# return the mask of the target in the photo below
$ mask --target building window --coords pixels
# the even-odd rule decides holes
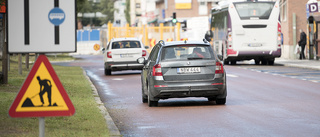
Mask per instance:
[[[140,3],[136,3],[136,8],[140,8],[140,6],[141,8]]]
[[[207,2],[199,2],[199,15],[207,15],[208,13],[207,6]]]
[[[280,13],[281,21],[286,21],[287,19],[287,0],[280,0]]]

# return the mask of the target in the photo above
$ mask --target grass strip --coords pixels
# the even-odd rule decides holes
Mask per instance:
[[[75,114],[70,117],[45,117],[45,135],[50,137],[51,136],[108,136],[109,132],[106,125],[104,117],[100,112],[94,99],[93,93],[90,84],[87,80],[83,74],[83,70],[79,67],[73,67],[57,66],[53,65],[53,67],[65,89],[74,106],[76,110]],[[39,135],[39,122],[38,118],[12,118],[8,116],[8,111],[15,98],[28,74],[29,70],[23,69],[22,75],[18,74],[18,63],[11,63],[10,68],[8,80],[8,84],[0,84],[0,136],[18,136],[33,137]]]

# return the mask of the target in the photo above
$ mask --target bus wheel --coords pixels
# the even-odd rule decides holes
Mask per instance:
[[[258,59],[253,60],[255,61],[255,65],[259,65],[260,64],[260,60]]]
[[[231,61],[231,65],[236,65],[236,61]]]
[[[268,60],[268,64],[270,65],[274,65],[274,60]]]
[[[229,61],[224,60],[224,64],[227,65],[229,65]]]
[[[261,62],[262,65],[267,65],[267,60],[266,59],[262,59]]]

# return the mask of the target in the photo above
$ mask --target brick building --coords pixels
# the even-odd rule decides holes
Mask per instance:
[[[307,6],[308,0],[280,0],[280,10],[281,8],[280,17],[282,30],[284,41],[283,40],[282,56],[283,58],[292,59],[297,59],[298,56],[294,53],[294,49],[296,44],[300,39],[300,34],[299,30],[301,29],[306,33],[308,32],[308,28],[307,24],[308,24]],[[315,17],[319,16],[319,13],[310,13],[309,16],[315,16]],[[309,56],[309,49],[308,44],[306,47],[307,57]]]

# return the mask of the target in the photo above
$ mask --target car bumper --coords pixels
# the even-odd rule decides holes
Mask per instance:
[[[214,80],[216,81],[209,81],[203,82],[205,81],[195,82],[179,82],[175,83],[157,82],[154,86],[151,94],[156,98],[160,99],[173,98],[194,97],[214,97],[220,95],[224,95],[226,91],[226,83],[222,80],[218,81]]]
[[[143,68],[143,64],[140,64],[134,61],[132,62],[105,62],[105,67],[106,69],[117,70],[141,70]]]

